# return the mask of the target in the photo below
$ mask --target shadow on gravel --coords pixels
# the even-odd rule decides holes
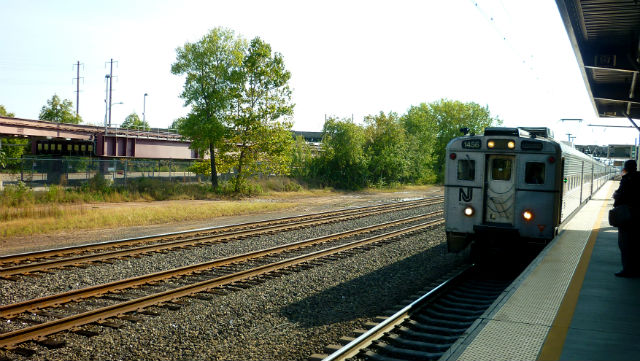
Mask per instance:
[[[448,254],[446,244],[441,244],[425,251],[352,280],[333,287],[282,308],[280,314],[303,327],[313,327],[337,323],[362,318],[371,318],[381,315],[387,310],[399,305],[403,300],[416,293],[425,290],[432,282],[445,274],[464,260],[462,255]]]

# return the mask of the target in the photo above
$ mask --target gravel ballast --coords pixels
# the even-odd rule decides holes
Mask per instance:
[[[0,304],[16,303],[25,300],[108,282],[199,263],[303,240],[341,232],[351,229],[380,224],[389,221],[431,212],[441,209],[442,204],[416,208],[404,211],[391,212],[376,216],[360,218],[346,222],[341,222],[280,233],[275,236],[271,235],[266,235],[199,247],[175,250],[166,253],[154,254],[139,258],[127,258],[120,260],[115,260],[110,264],[106,263],[89,265],[86,269],[70,268],[59,270],[52,270],[52,274],[38,274],[33,277],[21,277],[16,281],[0,280]]]
[[[118,321],[124,325],[120,330],[92,325],[84,328],[97,331],[97,335],[89,338],[65,332],[54,337],[67,341],[66,347],[51,350],[31,342],[24,346],[37,351],[29,358],[0,350],[0,359],[3,355],[15,360],[287,360],[303,360],[356,329],[425,287],[464,261],[464,255],[447,254],[443,225],[424,232],[337,259],[323,262],[313,267],[267,279],[248,288],[212,295],[207,301],[188,297],[179,311],[153,307],[159,316],[140,315],[140,322]],[[220,245],[188,249],[136,259],[126,259],[110,264],[91,266],[85,269],[67,269],[37,278],[25,278],[15,282],[3,281],[0,285],[0,299],[2,304],[89,285],[221,257],[345,230],[345,224],[333,224],[271,236],[256,237]],[[348,228],[355,228],[432,211],[428,206],[416,210],[349,221]]]

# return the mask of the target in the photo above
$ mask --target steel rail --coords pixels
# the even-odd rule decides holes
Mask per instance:
[[[269,225],[256,229],[232,231],[208,236],[195,237],[187,239],[129,248],[95,254],[91,254],[18,265],[4,268],[0,268],[0,278],[9,278],[13,276],[68,266],[75,266],[83,264],[139,255],[153,252],[157,252],[209,243],[224,242],[234,238],[255,236],[273,232],[280,232],[308,227],[312,225],[317,225],[358,218],[395,211],[399,208],[404,209],[409,209],[434,204],[428,203],[405,205],[398,207],[373,210],[366,213],[362,213],[343,215],[335,215],[325,218],[301,221],[291,224],[285,224]]]
[[[290,243],[257,251],[241,254],[201,263],[129,278],[57,294],[0,306],[0,318],[9,319],[25,312],[55,306],[73,301],[99,296],[108,293],[168,279],[192,274],[213,269],[227,265],[293,250],[341,239],[390,227],[418,221],[440,215],[444,211],[435,211],[427,214],[405,218],[372,226],[362,227],[357,229]]]
[[[247,270],[184,286],[174,289],[105,307],[22,329],[0,334],[0,348],[11,348],[18,344],[31,340],[36,340],[58,332],[75,328],[84,325],[144,309],[144,308],[166,302],[240,281],[264,275],[268,273],[299,265],[307,262],[350,250],[374,243],[408,234],[443,223],[445,219],[438,219],[417,225],[337,246]]]
[[[353,208],[322,212],[312,214],[278,218],[268,220],[244,223],[232,225],[209,227],[183,231],[147,236],[81,245],[24,253],[0,256],[0,265],[4,264],[17,263],[34,259],[46,258],[73,254],[84,253],[118,247],[125,247],[145,243],[149,243],[173,237],[178,238],[182,238],[192,236],[197,237],[199,233],[208,232],[213,232],[216,234],[240,229],[255,228],[267,224],[280,224],[288,222],[303,221],[310,219],[319,219],[341,214],[357,213],[362,211],[389,208],[397,208],[412,204],[427,203],[443,199],[442,195],[430,198],[425,198],[411,201]]]
[[[331,361],[346,360],[355,356],[363,349],[369,346],[374,340],[378,339],[384,334],[388,332],[409,318],[414,311],[440,294],[443,289],[454,283],[473,269],[474,265],[470,265],[417,299],[397,312],[344,346],[323,359],[323,361]]]

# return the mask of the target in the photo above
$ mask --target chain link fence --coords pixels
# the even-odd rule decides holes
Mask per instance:
[[[128,180],[144,177],[160,179],[177,182],[208,182],[208,177],[190,172],[189,168],[195,161],[167,160],[146,160],[79,158],[60,158],[54,159],[32,158],[21,158],[19,159],[8,159],[10,166],[4,169],[0,168],[0,189],[4,186],[23,182],[28,186],[33,188],[52,185],[79,186],[86,183],[98,173],[103,174],[106,179],[116,184],[126,184]]]

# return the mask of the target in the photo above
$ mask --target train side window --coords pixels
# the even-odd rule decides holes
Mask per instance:
[[[37,145],[37,149],[38,151],[42,151],[43,149],[43,145],[42,143],[38,143]]]
[[[512,163],[511,159],[494,158],[492,162],[492,180],[503,180],[507,181],[511,179],[511,173]]]
[[[49,144],[45,143],[44,146],[44,150],[47,151],[49,150]]]
[[[72,145],[71,144],[67,144],[67,151],[70,151],[68,152],[72,151]]]
[[[475,178],[475,160],[459,159],[457,167],[457,179],[462,180],[473,181]]]
[[[529,184],[544,184],[545,180],[545,163],[539,162],[527,162],[525,170],[525,182]]]
[[[62,151],[62,144],[57,144],[57,151]]]
[[[74,144],[74,149],[72,149],[76,152],[80,151],[79,150],[79,146],[78,144]]]

